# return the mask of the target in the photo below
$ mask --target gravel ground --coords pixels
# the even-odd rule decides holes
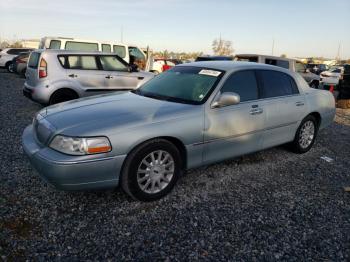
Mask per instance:
[[[309,153],[302,155],[291,154],[283,146],[222,163],[189,171],[184,175],[170,195],[157,202],[143,203],[133,201],[119,190],[79,192],[61,192],[44,183],[30,165],[22,151],[20,139],[23,130],[31,121],[34,114],[40,107],[22,96],[21,89],[24,80],[3,70],[0,73],[0,144],[1,148],[0,167],[0,260],[9,261],[26,259],[39,261],[56,260],[70,261],[83,260],[195,260],[199,259],[214,260],[289,260],[293,261],[314,260],[350,261],[350,192],[345,192],[344,187],[350,186],[350,111],[338,110],[335,122],[328,128],[320,132],[316,144]],[[329,163],[319,157],[328,156],[334,160]]]

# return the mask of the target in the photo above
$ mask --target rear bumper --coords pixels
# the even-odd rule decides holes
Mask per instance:
[[[48,92],[43,86],[33,87],[29,86],[25,81],[23,88],[23,95],[31,100],[39,103],[45,105],[49,103],[49,97],[50,97]]]
[[[24,151],[33,166],[38,172],[43,179],[57,188],[64,190],[81,190],[107,188],[116,187],[119,182],[119,175],[121,171],[122,165],[126,156],[125,155],[109,157],[105,157],[83,160],[79,157],[62,154],[38,143],[34,136],[32,125],[29,125],[24,131],[22,137],[22,143]]]

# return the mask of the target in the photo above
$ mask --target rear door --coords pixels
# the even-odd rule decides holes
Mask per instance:
[[[130,90],[134,89],[138,87],[140,83],[144,78],[141,73],[137,72],[129,72],[129,68],[127,64],[123,60],[117,56],[107,55],[99,56],[102,69],[105,76],[105,88],[111,90]]]
[[[93,55],[77,55],[67,55],[62,57],[65,57],[64,66],[66,68],[66,72],[67,78],[72,84],[75,88],[79,88],[82,93],[86,95],[90,95],[95,94],[99,92],[104,91],[105,87],[105,75],[103,71],[99,69],[98,63],[97,56]]]
[[[304,95],[300,94],[294,79],[289,75],[282,72],[270,70],[256,70],[258,76],[261,98],[262,98],[261,103],[266,113],[266,120],[264,125],[263,142],[263,148],[266,148],[288,142],[293,140],[300,121],[305,116],[305,100]]]

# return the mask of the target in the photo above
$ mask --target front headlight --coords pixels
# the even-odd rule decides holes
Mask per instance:
[[[73,137],[58,135],[54,137],[54,138],[50,144],[51,148],[63,153],[71,155],[83,155],[103,153],[111,151],[111,146],[109,141],[107,137],[91,137],[87,138]]]

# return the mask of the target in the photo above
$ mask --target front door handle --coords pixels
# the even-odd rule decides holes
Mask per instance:
[[[68,77],[74,78],[78,76],[75,74],[71,74],[67,76],[70,76]]]
[[[263,109],[259,108],[254,108],[250,110],[250,114],[253,115],[255,115],[263,113]]]
[[[112,79],[114,77],[110,75],[109,75],[104,78],[108,79]]]
[[[305,104],[303,102],[299,101],[294,104],[297,106],[303,106]]]

